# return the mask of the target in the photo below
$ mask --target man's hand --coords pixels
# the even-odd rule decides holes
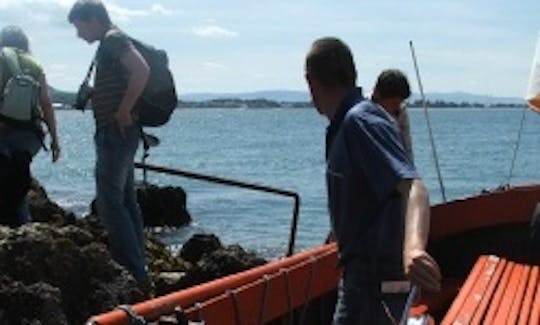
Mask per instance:
[[[440,290],[441,286],[441,278],[442,278],[438,264],[426,251],[417,249],[405,253],[404,260],[405,276],[415,285],[417,285],[426,290],[432,292],[436,292]]]
[[[133,124],[133,120],[130,112],[129,111],[120,109],[115,114],[114,118],[118,128],[122,136],[125,137],[125,129]]]
[[[53,163],[57,161],[59,159],[61,150],[59,145],[58,142],[59,141],[52,141],[51,146],[52,161]]]
[[[332,242],[336,242],[336,238],[334,232],[331,230],[328,234],[326,240],[325,239],[325,244],[332,243]]]

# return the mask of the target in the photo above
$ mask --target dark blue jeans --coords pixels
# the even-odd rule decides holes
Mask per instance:
[[[338,300],[335,311],[333,325],[382,324],[394,324],[394,320],[399,323],[405,303],[407,294],[381,294],[380,280],[374,277],[365,259],[353,259],[348,261],[344,268],[338,291]]]
[[[30,160],[36,155],[42,146],[40,138],[33,131],[22,129],[10,128],[6,126],[0,126],[0,154],[10,155],[15,151],[20,151],[27,152],[30,156]],[[18,218],[20,224],[29,223],[32,219],[30,213],[28,199],[26,195],[19,204],[17,211]]]
[[[137,201],[134,183],[134,160],[140,137],[140,128],[136,124],[125,130],[125,137],[121,135],[116,125],[114,123],[95,131],[96,156],[95,174],[96,178],[96,205],[99,218],[103,223],[108,233],[109,245],[114,259],[129,270],[141,287],[150,283],[147,271],[144,244],[143,222]]]

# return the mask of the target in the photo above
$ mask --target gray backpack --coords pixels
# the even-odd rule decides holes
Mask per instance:
[[[8,78],[4,85],[0,95],[0,121],[15,127],[20,127],[35,128],[37,124],[36,121],[41,118],[41,113],[38,105],[38,101],[40,92],[40,84],[35,78],[21,69],[17,52],[14,48],[6,47],[2,47],[0,54],[0,62],[5,62],[4,66],[8,67]],[[7,71],[1,71],[4,76]]]

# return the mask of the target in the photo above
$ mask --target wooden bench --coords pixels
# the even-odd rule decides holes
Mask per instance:
[[[517,263],[492,255],[484,255],[479,257],[470,273],[448,311],[441,324],[447,325],[452,324],[539,324],[540,316],[540,300],[539,267],[530,265]]]

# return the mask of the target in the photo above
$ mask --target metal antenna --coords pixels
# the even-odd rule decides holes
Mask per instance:
[[[422,104],[427,124],[429,135],[430,142],[435,165],[442,197],[444,203],[447,201],[441,173],[439,165],[437,153],[434,140],[431,124],[427,108],[427,105],[424,93],[420,75],[416,57],[413,42],[409,41],[410,48],[416,74],[418,82],[420,94],[421,94]]]
[[[516,160],[519,149],[523,131],[524,127],[525,115],[527,109],[526,105],[522,110],[522,115],[521,117],[519,129],[516,141],[513,152],[513,154],[509,171],[507,179],[507,185],[510,185],[511,179],[512,178]]]

